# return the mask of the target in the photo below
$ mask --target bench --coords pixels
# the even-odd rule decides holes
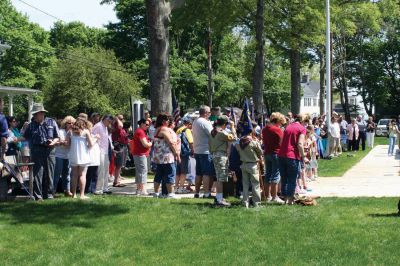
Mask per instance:
[[[13,178],[16,182],[20,184],[22,188],[26,191],[31,198],[33,194],[33,167],[34,163],[30,162],[18,162],[17,156],[5,156],[5,159],[1,163],[0,192],[0,200],[4,201],[8,199],[8,185],[7,178]],[[28,167],[29,171],[28,178],[24,178],[22,169]],[[24,182],[28,180],[29,188],[26,188]]]

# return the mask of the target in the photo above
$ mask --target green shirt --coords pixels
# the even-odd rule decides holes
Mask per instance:
[[[256,162],[262,158],[262,154],[263,152],[261,146],[259,142],[255,140],[253,140],[243,149],[241,148],[239,143],[235,146],[240,156],[240,160],[244,163]]]
[[[220,152],[224,152],[226,153],[228,149],[228,144],[229,142],[234,140],[234,136],[231,134],[230,134],[223,130],[219,131],[218,131],[216,135],[213,137],[211,134],[209,137],[209,148],[211,153]]]

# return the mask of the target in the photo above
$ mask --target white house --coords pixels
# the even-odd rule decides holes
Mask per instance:
[[[320,84],[319,80],[311,81],[308,75],[303,75],[302,77],[301,84],[302,94],[300,106],[300,113],[308,113],[314,116],[319,115],[320,113],[319,99],[320,95]],[[348,97],[350,106],[356,106],[357,114],[366,115],[366,112],[362,101],[362,97],[357,94],[356,88],[348,88]],[[332,105],[334,111],[340,114],[344,114],[340,101],[334,101]]]
[[[350,111],[353,116],[360,114],[364,116],[368,115],[367,114],[362,100],[362,96],[357,94],[357,92],[355,88],[350,88],[349,86],[348,91],[348,98],[350,107]],[[338,113],[344,113],[342,106],[340,102],[341,101],[335,101],[333,104],[333,109]],[[356,106],[356,113],[353,107]],[[374,113],[374,108],[373,111]]]
[[[319,102],[320,88],[319,81],[310,81],[308,75],[304,75],[302,78],[301,82],[301,86],[302,94],[300,105],[300,113],[308,113],[313,116],[319,115],[320,111]]]

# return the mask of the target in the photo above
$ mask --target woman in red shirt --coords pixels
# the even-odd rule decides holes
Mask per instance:
[[[279,167],[281,178],[281,191],[286,203],[290,205],[294,204],[294,196],[296,187],[296,183],[299,173],[300,165],[300,161],[303,161],[304,163],[308,163],[308,160],[305,156],[304,149],[304,144],[306,132],[305,126],[308,124],[310,119],[308,115],[302,114],[297,116],[295,122],[287,126],[284,133],[280,149],[278,153],[279,161]]]
[[[273,203],[281,204],[285,203],[277,196],[278,189],[278,185],[280,181],[280,176],[278,158],[278,152],[279,152],[283,136],[283,132],[281,128],[282,125],[286,124],[286,120],[284,115],[278,112],[271,114],[270,119],[270,123],[266,125],[262,132],[262,137],[264,146],[265,164],[265,188],[267,192],[267,201]]]
[[[145,186],[147,182],[148,167],[147,158],[149,155],[150,149],[152,145],[146,133],[147,130],[151,123],[145,119],[142,119],[137,122],[139,126],[136,130],[133,137],[131,145],[131,152],[133,156],[135,167],[136,176],[135,174],[135,180],[137,187],[136,195],[148,195]]]

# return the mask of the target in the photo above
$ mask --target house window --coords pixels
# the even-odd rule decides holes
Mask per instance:
[[[313,106],[317,106],[317,99],[315,98],[313,98]]]
[[[304,106],[308,106],[306,107],[311,106],[312,106],[312,98],[304,98]]]
[[[356,99],[354,98],[350,98],[349,101],[350,105],[356,105]]]

